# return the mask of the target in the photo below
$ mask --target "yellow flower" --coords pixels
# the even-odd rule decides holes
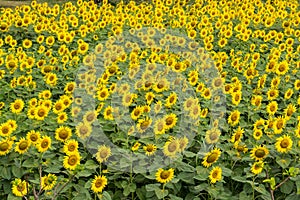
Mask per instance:
[[[88,111],[84,114],[83,119],[83,121],[86,123],[91,124],[95,121],[96,121],[98,114],[96,111]]]
[[[28,151],[28,150],[30,146],[30,141],[25,139],[26,138],[21,138],[19,142],[16,143],[15,151],[19,153],[19,154],[23,154]]]
[[[48,136],[42,136],[36,145],[36,146],[38,150],[38,151],[42,153],[48,150],[51,146],[51,138]]]
[[[154,129],[154,134],[157,135],[164,134],[166,130],[165,120],[161,118],[160,118],[156,120],[154,124],[153,131]]]
[[[51,190],[54,186],[56,183],[57,179],[56,175],[52,174],[48,174],[48,175],[42,177],[41,182],[43,191],[44,190]]]
[[[103,112],[104,119],[109,120],[113,120],[114,119],[113,112],[113,108],[111,106],[107,106]]]
[[[263,133],[261,129],[254,129],[253,132],[253,136],[255,140],[259,140],[263,135]]]
[[[168,97],[166,100],[165,105],[167,108],[170,108],[176,103],[177,99],[177,94],[174,92],[172,92]]]
[[[17,99],[12,103],[10,104],[10,108],[12,112],[18,114],[23,110],[24,106],[24,101],[21,99]]]
[[[0,156],[2,156],[8,154],[12,148],[14,142],[9,138],[5,139],[0,140]]]
[[[234,112],[233,110],[228,118],[228,122],[231,126],[235,126],[236,125],[239,123],[240,116],[240,112],[238,110],[234,110]]]
[[[209,167],[218,160],[221,154],[221,153],[220,149],[216,148],[206,154],[204,158],[203,157],[202,165],[205,167]]]
[[[179,138],[179,150],[177,151],[182,152],[184,151],[184,150],[187,146],[189,141],[187,137],[185,136],[181,138]]]
[[[270,102],[267,106],[267,108],[266,108],[269,115],[274,115],[278,108],[278,103],[275,101]]]
[[[263,146],[257,146],[251,150],[251,154],[250,156],[251,158],[256,160],[259,161],[264,160],[262,159],[266,158],[269,153],[269,152],[267,148]]]
[[[38,140],[39,142],[40,137],[40,133],[35,131],[36,130],[32,130],[28,132],[26,136],[26,138],[29,142],[30,140],[30,143],[35,144],[37,144]]]
[[[57,117],[57,123],[59,124],[63,124],[68,118],[68,116],[66,112],[60,112]]]
[[[172,158],[176,157],[176,153],[179,152],[180,148],[179,140],[174,138],[170,138],[165,144],[163,148],[163,151],[164,155],[165,155]]]
[[[66,141],[63,148],[63,152],[68,155],[78,151],[78,141],[77,141],[73,139],[71,140]]]
[[[157,147],[153,144],[148,144],[142,148],[144,149],[144,150],[147,156],[150,156],[154,154],[157,149]]]
[[[138,131],[141,133],[143,133],[150,127],[152,123],[152,119],[148,117],[147,117],[143,119],[139,119],[138,122],[137,126],[136,126]]]
[[[76,127],[76,132],[77,136],[78,136],[83,139],[84,139],[90,136],[90,135],[92,131],[92,126],[89,124],[81,122],[82,123],[79,123]]]
[[[156,180],[160,183],[164,183],[163,184],[170,182],[174,177],[174,170],[175,169],[171,168],[167,170],[165,170],[161,168],[159,169],[158,170],[155,175],[156,176]]]
[[[37,106],[35,109],[35,113],[34,115],[36,120],[37,120],[41,121],[45,119],[45,116],[46,118],[49,112],[49,110],[46,106],[40,105],[41,106]]]
[[[291,150],[293,143],[292,139],[288,135],[284,135],[284,136],[277,138],[276,141],[275,146],[277,151],[281,153],[286,153],[290,150]]]
[[[213,167],[213,168],[210,172],[209,176],[210,182],[214,184],[215,183],[218,181],[221,181],[222,177],[222,170],[221,168],[217,166],[218,167]]]
[[[21,197],[26,195],[28,190],[29,184],[24,179],[23,181],[20,179],[14,179],[16,180],[12,181],[12,193],[16,196]]]
[[[64,168],[67,169],[71,170],[75,170],[76,166],[80,164],[80,160],[81,158],[79,153],[78,152],[75,152],[71,153],[64,157],[63,164]]]
[[[205,139],[207,144],[212,144],[216,143],[219,139],[220,134],[221,136],[221,132],[220,130],[216,128],[213,128],[211,129],[207,131],[206,130],[206,134]]]
[[[74,82],[71,82],[67,83],[64,89],[64,90],[66,94],[72,94],[74,91],[76,87],[76,83]]]
[[[4,123],[0,125],[0,136],[5,137],[6,137],[10,136],[13,131],[13,128],[9,125],[11,124],[5,123]]]
[[[240,142],[243,136],[244,130],[245,129],[241,129],[240,125],[238,128],[239,129],[236,129],[233,135],[234,136],[232,136],[230,141],[233,143],[238,142]]]
[[[137,106],[132,110],[131,114],[131,118],[134,120],[136,120],[140,117],[139,116],[143,114],[143,107],[141,106]]]
[[[91,190],[95,193],[101,193],[106,186],[107,184],[107,178],[104,176],[95,176],[95,177],[92,182]]]
[[[72,135],[72,131],[71,128],[70,128],[66,126],[60,126],[60,127],[56,129],[55,134],[55,139],[59,141],[64,142],[69,139]]]
[[[137,151],[139,148],[141,144],[138,142],[137,142],[132,146],[131,150],[133,151]]]
[[[165,123],[165,125],[166,129],[170,129],[174,127],[176,124],[178,119],[176,115],[177,114],[171,113],[169,114],[164,117]]]
[[[199,104],[197,103],[198,104],[193,104],[190,109],[189,116],[193,119],[195,120],[199,118],[201,113],[201,109]]]
[[[100,163],[107,161],[108,158],[112,155],[111,152],[111,148],[105,145],[101,145],[98,149],[98,150],[95,156],[96,156],[97,161]]]
[[[288,63],[286,60],[278,64],[277,65],[276,70],[276,74],[279,75],[284,75],[288,72],[289,68]]]
[[[263,161],[259,161],[257,162],[256,162],[252,165],[251,170],[252,173],[256,175],[261,173],[263,169],[264,165],[264,162]]]

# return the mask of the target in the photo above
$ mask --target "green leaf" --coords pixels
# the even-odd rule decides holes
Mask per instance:
[[[194,173],[185,172],[181,172],[177,177],[183,181],[187,183],[189,183],[194,184],[194,180],[193,179],[195,175]]]
[[[92,175],[93,171],[85,169],[86,170],[83,170],[79,172],[78,173],[76,176],[77,177],[90,177],[88,176]]]
[[[135,192],[136,188],[136,184],[135,183],[131,183],[129,184],[125,187],[123,192],[124,196],[127,196],[131,193]]]
[[[21,168],[14,166],[12,166],[12,172],[15,177],[20,178],[23,176],[24,172],[25,171]]]
[[[297,194],[300,195],[300,180],[299,180],[295,181],[295,182],[297,190]]]
[[[269,195],[269,192],[268,192],[263,184],[258,185],[260,186],[255,186],[254,189],[258,192],[265,195]]]
[[[23,163],[22,166],[28,168],[33,168],[38,166],[38,163],[34,161],[35,160],[28,158],[30,159],[26,159]]]
[[[13,195],[14,194],[9,194],[7,198],[7,200],[22,200],[22,197],[18,197]]]
[[[1,172],[0,176],[4,178],[5,179],[10,180],[11,178],[11,168],[9,167],[4,167]]]
[[[96,164],[93,160],[89,160],[84,164],[86,165],[84,165],[86,169],[89,169],[94,170],[99,167],[99,164]]]
[[[147,186],[146,184],[146,189],[148,192],[151,191],[156,191],[154,190],[159,189],[160,184],[148,184]]]
[[[294,182],[290,180],[288,180],[288,181],[281,185],[280,190],[282,193],[289,194],[293,191],[294,187]]]
[[[57,165],[51,165],[51,166],[45,169],[44,171],[50,173],[60,173],[61,171],[61,166]]]
[[[174,195],[170,194],[169,197],[173,200],[183,200],[183,198],[178,197]]]
[[[207,183],[201,183],[201,184],[194,187],[194,191],[196,192],[200,192],[207,189],[208,185]]]
[[[155,188],[155,193],[158,198],[158,199],[162,199],[168,195],[168,190],[163,190],[159,188],[157,188],[156,190]]]
[[[101,200],[112,200],[110,194],[107,192],[105,190],[102,194],[102,196]]]
[[[136,193],[139,199],[142,200],[146,200],[145,194],[146,192],[145,187],[141,188],[137,188]]]
[[[283,158],[281,158],[277,157],[276,160],[277,164],[279,165],[284,169],[288,167],[291,162],[291,159],[287,157]]]

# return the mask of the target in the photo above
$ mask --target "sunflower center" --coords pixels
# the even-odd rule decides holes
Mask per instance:
[[[213,153],[207,157],[207,161],[208,163],[212,163],[216,161],[218,156],[218,154],[217,153]]]
[[[45,115],[45,111],[42,109],[41,108],[38,112],[38,116],[41,117],[43,117]]]
[[[235,114],[231,116],[231,120],[234,121],[238,120],[237,119],[237,115]]]
[[[49,144],[49,142],[44,140],[41,144],[42,149],[43,148],[47,148]]]
[[[88,131],[87,127],[84,126],[80,128],[80,133],[81,135],[85,135]]]
[[[166,179],[170,176],[170,172],[168,171],[163,171],[162,173],[161,171],[160,178],[162,179]]]
[[[173,123],[173,119],[169,117],[166,119],[166,125],[171,125]]]
[[[61,130],[59,133],[59,137],[62,139],[66,139],[69,135],[68,131],[64,130]]]
[[[2,143],[0,145],[0,151],[4,151],[3,152],[7,150],[8,150],[9,146],[10,145],[6,142]]]
[[[283,140],[282,140],[280,144],[281,148],[287,148],[289,145],[289,141],[285,139]]]
[[[95,115],[92,113],[93,114],[89,114],[87,117],[87,121],[93,121],[95,119]]]
[[[22,182],[21,184],[18,184],[17,189],[19,192],[23,192],[25,190],[25,186]]]
[[[21,150],[25,150],[28,146],[28,142],[26,141],[24,141],[20,143],[19,146],[20,151]]]
[[[75,149],[75,145],[71,144],[68,146],[68,150],[70,151],[74,151]]]
[[[17,109],[21,108],[20,107],[20,105],[18,104],[14,104],[14,108]]]
[[[212,132],[210,135],[210,139],[214,141],[214,140],[218,139],[219,136],[217,132]]]
[[[154,149],[152,145],[149,146],[148,145],[146,151],[149,152],[155,151],[154,150]]]
[[[173,142],[169,144],[168,147],[168,151],[171,152],[175,152],[177,150],[177,146],[176,143]]]
[[[5,127],[2,128],[2,133],[4,134],[8,134],[9,132],[9,128],[5,126]]]
[[[107,157],[108,155],[108,151],[104,150],[100,152],[100,157],[103,159]]]
[[[74,166],[77,162],[77,156],[73,155],[72,154],[69,158],[68,163],[69,165]]]
[[[102,180],[101,179],[97,179],[96,183],[95,184],[96,187],[98,188],[102,187],[103,183],[102,185]]]
[[[260,149],[259,149],[255,151],[255,156],[258,158],[263,158],[266,154],[264,150]]]

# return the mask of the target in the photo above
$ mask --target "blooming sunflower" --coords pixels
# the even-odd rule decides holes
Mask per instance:
[[[154,127],[153,127],[155,135],[164,134],[166,130],[165,120],[162,118],[158,119],[157,119],[154,124]]]
[[[182,152],[184,151],[184,150],[187,146],[189,141],[187,137],[185,136],[181,138],[179,138],[179,150],[177,151]]]
[[[174,92],[172,92],[168,97],[165,102],[165,106],[168,108],[170,108],[176,103],[177,99],[177,94]]]
[[[263,133],[261,129],[254,129],[253,132],[253,136],[255,140],[259,140],[263,135]]]
[[[228,122],[231,126],[235,126],[236,125],[239,123],[240,116],[240,112],[238,110],[234,110],[234,112],[233,110],[228,118]]]
[[[209,167],[218,160],[221,154],[221,153],[220,149],[216,148],[206,154],[204,158],[203,157],[202,165],[205,167]]]
[[[266,158],[269,153],[268,149],[266,147],[262,146],[258,146],[254,147],[251,151],[251,155],[249,156],[253,159],[258,160],[256,161],[261,161],[265,158]]]
[[[36,130],[32,130],[28,132],[26,136],[26,138],[29,142],[30,140],[30,143],[35,144],[33,145],[37,144],[38,140],[39,142],[40,137],[40,133],[35,131]]]
[[[96,111],[87,111],[83,117],[83,121],[86,123],[92,124],[97,118],[98,114]]]
[[[213,129],[206,131],[206,134],[205,139],[207,144],[212,144],[216,143],[219,139],[220,134],[221,136],[221,131],[218,129],[217,128],[213,128]]]
[[[217,182],[217,181],[221,181],[222,177],[222,171],[221,167],[217,166],[218,167],[212,167],[214,168],[210,171],[209,178],[211,183],[213,184]]]
[[[131,114],[131,118],[134,120],[137,120],[138,119],[141,114],[142,116],[143,111],[143,107],[141,106],[137,106],[132,110]]]
[[[19,142],[16,143],[15,150],[17,152],[20,154],[23,154],[28,151],[28,150],[30,146],[30,140],[26,140],[25,138],[21,138],[19,141]]]
[[[34,115],[35,119],[41,121],[45,119],[45,117],[47,117],[49,110],[46,106],[40,105],[41,106],[37,106],[34,111]]]
[[[72,135],[72,131],[71,128],[70,128],[66,126],[60,126],[60,127],[56,129],[55,134],[55,139],[59,141],[64,142],[69,139]]]
[[[152,119],[148,117],[147,117],[143,119],[139,119],[138,122],[137,126],[136,126],[138,131],[141,133],[143,133],[150,127],[152,123]]]
[[[50,137],[48,136],[42,136],[37,143],[36,146],[39,152],[43,153],[44,152],[48,150],[51,146],[51,142],[52,142]]]
[[[62,112],[58,114],[57,117],[57,123],[59,124],[63,124],[68,118],[68,116],[66,112]]]
[[[10,108],[12,112],[18,114],[23,110],[24,106],[24,101],[21,99],[17,99],[12,103],[10,104]]]
[[[259,161],[257,162],[256,162],[252,165],[251,170],[252,173],[256,175],[261,173],[263,169],[264,165],[264,162],[263,161]]]
[[[0,136],[5,137],[6,137],[10,136],[13,131],[12,126],[11,128],[10,124],[6,123],[4,123],[0,125]]]
[[[270,102],[267,106],[267,108],[266,108],[269,115],[274,115],[278,108],[278,103],[275,101]]]
[[[57,180],[57,176],[53,174],[49,174],[47,175],[42,177],[41,182],[43,191],[44,190],[51,190],[54,186],[55,185]]]
[[[173,158],[175,157],[177,152],[179,152],[180,145],[179,140],[174,138],[170,138],[165,144],[163,148],[163,151],[164,155],[168,156],[169,157]]]
[[[14,179],[16,180],[12,181],[12,193],[16,196],[21,197],[26,195],[28,191],[28,185],[29,187],[28,181],[27,183],[24,179],[23,181],[20,179]]]
[[[144,149],[146,155],[149,156],[153,155],[156,151],[157,149],[156,145],[152,144],[148,144],[142,148]]]
[[[174,127],[176,124],[178,119],[176,115],[177,114],[171,113],[169,114],[164,117],[165,123],[165,125],[166,129],[170,129]]]
[[[92,127],[91,125],[86,123],[80,122],[76,127],[76,132],[77,136],[78,136],[83,139],[87,138],[89,135],[90,137],[90,135],[92,131]]]
[[[12,148],[14,142],[9,138],[4,139],[0,140],[0,156],[2,156],[8,154]]]
[[[283,136],[276,139],[275,147],[278,152],[282,153],[286,153],[292,148],[293,142],[290,136],[286,135]]]
[[[104,119],[109,120],[113,120],[114,119],[113,112],[113,108],[110,106],[109,106],[105,108],[103,112]]]
[[[101,193],[106,186],[107,184],[107,178],[104,176],[95,176],[95,178],[93,179],[91,188],[94,193]]]
[[[244,130],[245,129],[241,129],[240,125],[235,131],[233,135],[234,136],[232,136],[230,141],[233,143],[238,142],[240,142],[243,136]]]
[[[71,153],[64,157],[63,164],[63,165],[65,169],[73,170],[77,167],[76,166],[80,164],[80,161],[81,157],[79,153],[78,152],[75,152]]]
[[[189,114],[190,117],[195,120],[198,119],[201,113],[201,109],[199,104],[195,104],[191,106]]]
[[[131,150],[133,151],[137,151],[139,148],[141,144],[138,142],[134,142],[136,143],[132,146]]]
[[[108,158],[112,155],[111,152],[111,148],[105,145],[101,145],[98,149],[97,153],[95,155],[98,162],[101,163],[107,161]]]
[[[78,151],[78,141],[77,141],[73,139],[71,140],[67,140],[64,145],[63,150],[64,153],[68,155],[70,154]]]
[[[174,177],[174,170],[175,169],[171,168],[167,170],[165,170],[161,168],[159,169],[158,170],[155,175],[156,176],[156,180],[160,183],[164,183],[163,184],[170,182]]]

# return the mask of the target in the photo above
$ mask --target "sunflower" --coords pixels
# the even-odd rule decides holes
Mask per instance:
[[[264,162],[263,161],[259,161],[257,162],[256,162],[252,165],[251,170],[252,173],[256,175],[261,173],[263,169],[264,165]]]
[[[41,180],[42,189],[45,190],[51,190],[54,186],[55,185],[57,180],[57,176],[53,174],[49,174],[47,175],[42,177]]]
[[[30,146],[30,140],[26,140],[25,138],[21,138],[19,141],[19,142],[16,143],[15,150],[17,152],[20,154],[23,154],[28,151],[28,150]]]
[[[136,143],[132,146],[131,150],[133,151],[137,151],[139,148],[141,144],[138,142],[134,142]]]
[[[37,120],[41,121],[45,119],[45,117],[47,117],[49,110],[46,106],[40,105],[41,106],[37,106],[35,109],[35,113],[34,115],[36,120]]]
[[[57,114],[65,110],[66,108],[65,103],[64,105],[63,100],[59,99],[61,100],[56,101],[54,105],[53,104],[53,108],[52,108],[54,113]]]
[[[209,167],[218,160],[221,154],[221,153],[220,149],[216,148],[206,154],[204,158],[203,157],[202,165],[205,167]]]
[[[162,107],[162,103],[160,100],[156,102],[154,106],[154,111],[156,114],[159,113]]]
[[[27,117],[30,119],[35,119],[35,109],[36,111],[35,107],[32,107],[28,109],[27,113]]]
[[[187,137],[185,136],[181,138],[179,138],[179,142],[178,140],[179,144],[179,150],[177,151],[182,152],[184,151],[184,150],[187,146],[189,141]]]
[[[39,142],[40,137],[40,133],[35,131],[36,130],[32,130],[28,132],[26,136],[26,138],[29,142],[30,140],[30,143],[35,144],[33,145],[37,144],[38,140]]]
[[[145,94],[145,98],[148,105],[150,105],[154,99],[155,98],[155,94],[152,92],[148,92]]]
[[[212,94],[211,93],[210,89],[208,88],[207,88],[203,90],[201,94],[201,95],[204,99],[209,100],[210,99]]]
[[[163,148],[163,151],[164,155],[168,156],[169,157],[173,158],[175,157],[177,152],[179,152],[180,145],[179,140],[174,138],[170,138],[165,144]]]
[[[269,152],[267,148],[263,146],[257,146],[251,150],[251,154],[250,156],[251,158],[256,160],[259,161],[264,160],[262,159],[266,158],[269,153]]]
[[[37,143],[36,146],[39,152],[42,153],[46,151],[51,147],[51,143],[52,141],[50,137],[48,136],[42,136]]]
[[[64,145],[63,150],[64,153],[68,155],[70,154],[78,151],[78,141],[77,141],[73,139],[71,140],[67,140]]]
[[[222,177],[222,171],[221,167],[217,166],[218,167],[212,167],[214,168],[210,171],[209,178],[211,183],[213,184],[217,182],[217,181],[221,181]]]
[[[12,193],[16,196],[21,197],[27,195],[29,184],[24,179],[23,181],[20,179],[14,179],[16,180],[12,181]]]
[[[283,136],[276,139],[276,141],[275,146],[277,151],[281,153],[286,153],[292,148],[293,142],[290,136],[286,135]]]
[[[153,155],[156,151],[157,149],[156,145],[152,144],[148,144],[142,148],[144,149],[146,155],[149,156]]]
[[[245,129],[241,129],[240,125],[235,131],[233,135],[234,136],[232,136],[230,141],[233,143],[238,142],[240,142],[243,136],[244,130]]]
[[[98,150],[95,156],[96,156],[97,161],[100,163],[107,161],[108,158],[112,155],[111,152],[111,148],[105,145],[101,145],[98,149]]]
[[[166,130],[165,120],[160,118],[161,119],[158,119],[155,121],[153,129],[154,129],[154,134],[157,135],[164,134]]]
[[[81,157],[79,153],[78,152],[75,152],[71,153],[64,157],[63,164],[64,168],[67,169],[71,170],[75,170],[76,166],[80,164],[80,161]]]
[[[242,93],[243,92],[239,91],[232,94],[232,104],[236,106],[239,104],[242,98]]]
[[[189,114],[190,117],[195,120],[198,119],[201,114],[201,109],[199,104],[195,104],[191,106]]]
[[[95,193],[101,193],[106,186],[107,184],[107,178],[104,176],[95,176],[95,177],[92,182],[91,190]]]
[[[72,135],[72,131],[71,128],[70,128],[66,126],[60,126],[60,127],[56,129],[55,134],[55,139],[59,141],[64,142],[69,139]]]
[[[273,100],[277,98],[279,94],[279,90],[272,88],[270,88],[267,93],[268,98],[267,96],[268,100]]]
[[[255,140],[259,140],[263,135],[263,133],[261,129],[254,129],[253,132],[253,136]]]
[[[57,116],[57,123],[59,124],[63,124],[68,118],[68,116],[66,112],[60,112]]]
[[[92,126],[89,124],[82,122],[80,122],[76,127],[76,132],[77,136],[83,139],[87,138],[89,135],[90,137],[90,135],[92,131]]]
[[[64,89],[64,90],[66,94],[72,94],[74,91],[76,87],[76,83],[74,82],[71,82],[67,83]]]
[[[14,113],[18,114],[23,110],[24,106],[24,101],[21,99],[17,99],[12,103],[10,104],[10,108],[13,114]]]
[[[291,88],[287,89],[287,90],[284,95],[285,100],[286,99],[290,99],[294,93],[293,89]]]
[[[177,94],[174,92],[172,92],[168,97],[166,100],[165,105],[167,108],[171,108],[175,103],[176,105],[177,98]]]
[[[238,110],[234,110],[234,112],[233,110],[228,118],[228,122],[231,126],[235,126],[236,125],[239,123],[240,116],[240,112]]]
[[[109,120],[113,120],[114,119],[113,112],[113,108],[110,106],[109,106],[105,108],[103,112],[104,119]]]
[[[148,117],[147,117],[143,119],[139,119],[138,122],[137,126],[136,126],[138,131],[141,133],[144,133],[146,130],[147,129],[151,126],[152,122],[152,119]]]
[[[268,104],[266,109],[269,115],[274,115],[276,112],[278,108],[278,103],[275,101],[273,101]]]
[[[5,137],[6,137],[10,136],[13,131],[13,129],[10,124],[6,123],[4,123],[0,125],[0,136]]]
[[[220,130],[216,128],[212,128],[211,130],[206,131],[206,133],[205,140],[207,144],[212,144],[216,143],[219,139],[220,134],[221,136],[221,132]]]
[[[288,63],[286,60],[278,64],[277,65],[276,70],[276,74],[279,75],[284,75],[288,72],[289,68]]]
[[[97,119],[98,113],[95,111],[87,111],[83,117],[84,124],[85,123],[91,124]]]
[[[273,129],[275,134],[279,134],[283,131],[283,127],[284,128],[286,123],[286,119],[281,116],[279,117],[277,117],[274,122],[273,125]]]
[[[156,180],[160,183],[164,183],[163,184],[170,182],[174,177],[174,170],[175,169],[171,168],[167,170],[165,170],[161,168],[159,169],[158,170],[155,175],[156,176]]]
[[[137,106],[132,110],[131,114],[131,118],[134,120],[137,120],[143,113],[143,107],[141,106]]]
[[[97,90],[97,99],[100,101],[105,101],[109,96],[109,90],[105,87],[104,87],[99,90]]]
[[[170,129],[174,127],[176,124],[178,119],[176,115],[177,114],[171,113],[169,114],[164,117],[165,123],[165,125],[166,129]]]
[[[0,156],[2,156],[8,154],[12,148],[14,142],[9,138],[5,139],[0,140]]]

